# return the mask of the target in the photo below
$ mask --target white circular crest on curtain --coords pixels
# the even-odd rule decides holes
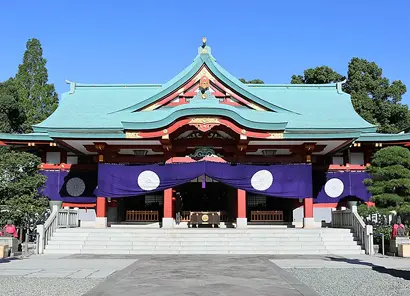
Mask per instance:
[[[344,185],[342,181],[340,179],[336,178],[332,178],[327,181],[324,188],[325,192],[329,197],[334,198],[340,197],[344,190]]]
[[[264,191],[268,189],[273,183],[273,175],[267,170],[261,170],[257,172],[252,176],[251,180],[251,184],[253,188],[259,191]]]
[[[85,192],[86,186],[85,182],[80,178],[79,177],[75,177],[70,179],[69,179],[66,184],[66,190],[69,195],[73,197],[77,197],[80,196]]]
[[[158,175],[154,172],[149,170],[147,170],[140,173],[137,180],[139,186],[142,190],[149,191],[154,190],[159,187],[160,183],[160,179]]]

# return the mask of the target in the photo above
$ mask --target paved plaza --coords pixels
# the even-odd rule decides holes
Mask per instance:
[[[311,296],[328,296],[339,295],[344,296],[410,295],[410,260],[399,258],[387,258],[363,256],[348,257],[332,256],[230,256],[218,255],[200,256],[196,255],[188,256],[152,256],[84,255],[58,256],[45,255],[41,256],[32,256],[26,259],[0,260],[0,295],[50,296],[59,295],[71,296],[152,295],[188,295],[192,296],[213,295],[231,295],[240,296],[244,295]]]

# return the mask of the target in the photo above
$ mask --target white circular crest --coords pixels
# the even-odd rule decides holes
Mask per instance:
[[[332,178],[327,181],[324,188],[325,192],[328,196],[332,198],[336,198],[340,196],[343,193],[344,189],[344,185],[342,181],[340,179],[336,178]]]
[[[142,190],[149,191],[154,190],[159,187],[160,183],[160,179],[158,175],[154,172],[149,170],[147,170],[140,173],[137,180],[139,186]]]
[[[268,189],[272,185],[273,181],[273,175],[267,170],[260,170],[253,175],[251,179],[251,184],[253,188],[259,191],[264,191]]]
[[[85,192],[86,186],[85,182],[80,178],[76,177],[69,179],[66,184],[66,190],[69,195],[73,197],[77,197],[82,195]]]

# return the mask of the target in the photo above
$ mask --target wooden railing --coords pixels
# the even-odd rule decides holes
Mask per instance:
[[[352,229],[355,235],[360,242],[362,246],[365,250],[365,253],[369,255],[374,255],[373,242],[373,227],[370,225],[366,225],[362,218],[358,214],[356,209],[345,209],[343,210],[336,210],[332,211],[332,227],[339,228],[348,228]]]
[[[251,217],[250,221],[253,222],[284,222],[283,211],[251,211]]]
[[[65,228],[78,227],[78,220],[79,222],[78,215],[78,208],[71,209],[63,208],[65,209],[60,209],[58,212],[58,220],[57,218],[58,224],[58,228]]]
[[[146,222],[159,221],[159,215],[158,211],[151,211],[143,210],[145,211],[137,210],[130,210],[126,211],[126,221],[129,222]]]
[[[181,211],[181,222],[189,222],[190,220],[190,211]]]
[[[190,211],[181,211],[181,222],[189,222],[190,220]],[[227,212],[223,211],[220,211],[220,221],[223,222],[228,222],[228,216]]]
[[[53,235],[53,234],[57,228],[68,227],[78,227],[78,208],[70,209],[58,209],[58,205],[54,205],[51,213],[43,225],[37,225],[37,239],[36,254],[42,254],[49,241]]]

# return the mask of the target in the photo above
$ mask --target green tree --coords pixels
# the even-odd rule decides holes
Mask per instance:
[[[410,213],[410,151],[406,148],[398,146],[393,146],[384,148],[375,153],[370,165],[367,169],[371,177],[370,179],[366,179],[364,182],[372,196],[372,200],[381,213],[393,210],[397,211],[399,214],[406,215]]]
[[[264,81],[263,81],[259,79],[255,79],[247,81],[243,78],[238,79],[243,83],[246,84],[264,84]]]
[[[308,69],[304,71],[304,75],[293,75],[291,78],[291,84],[323,84],[339,82],[344,80],[346,78],[341,75],[330,68],[326,66],[319,66],[319,67]]]
[[[343,91],[351,95],[353,105],[357,113],[369,122],[378,126],[378,131],[384,133],[397,133],[410,126],[410,114],[407,106],[401,103],[402,97],[406,92],[406,86],[399,80],[390,83],[389,79],[383,76],[382,70],[376,63],[354,57],[349,63],[348,67],[347,80],[343,87]],[[296,84],[300,83],[319,84],[342,81],[345,77],[326,66],[323,66],[305,70],[303,75],[292,75],[291,83]]]
[[[23,125],[24,132],[28,132],[32,130],[31,126],[40,123],[50,115],[58,106],[58,97],[53,84],[48,84],[48,72],[46,66],[47,61],[43,56],[43,52],[40,41],[34,38],[27,42],[22,64],[19,65],[15,79],[19,97],[27,118]]]
[[[20,104],[18,94],[13,79],[10,79],[5,82],[0,83],[0,132],[5,133],[17,133],[22,131],[22,127],[21,127],[25,120],[25,114],[23,109]]]
[[[344,86],[343,90],[351,95],[354,108],[364,119],[378,126],[379,132],[388,133],[397,133],[409,126],[410,122],[410,116],[408,106],[401,104],[402,97],[406,92],[406,87],[400,80],[390,83],[388,78],[384,77],[382,73],[382,69],[374,62],[370,62],[364,59],[354,58],[350,61],[348,68],[348,77],[347,82]]]
[[[40,158],[32,154],[24,152],[17,152],[3,147],[0,150],[0,209],[1,212],[0,219],[1,226],[5,223],[7,219],[12,219],[17,226],[22,226],[26,223],[27,219],[37,215],[41,215],[46,211],[48,203],[47,199],[43,197],[39,191],[45,185],[46,177],[39,173],[38,165],[42,162]]]

